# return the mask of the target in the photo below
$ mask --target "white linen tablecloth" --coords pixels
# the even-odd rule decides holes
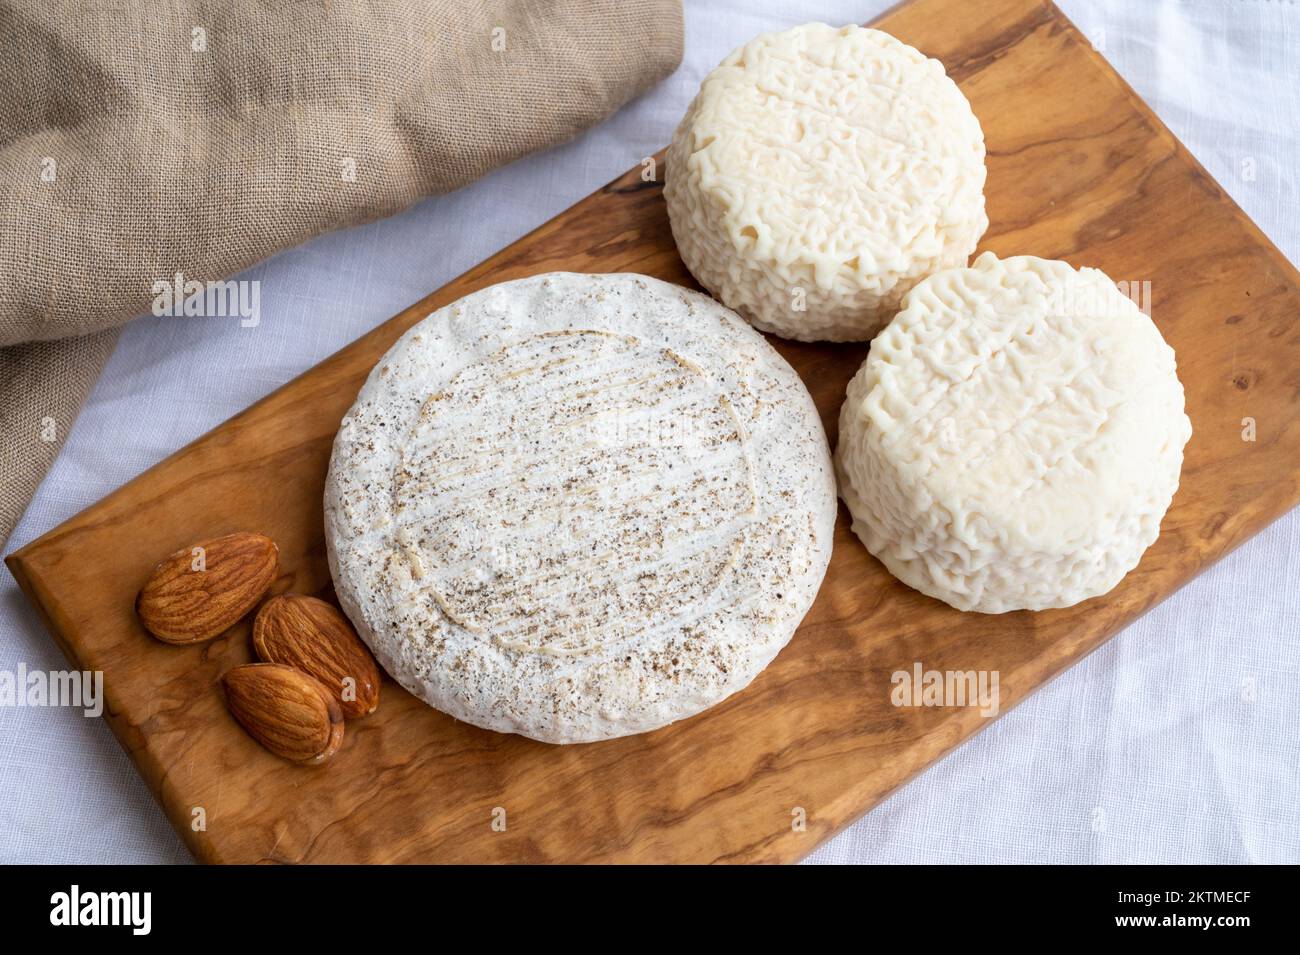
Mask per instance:
[[[811,855],[814,862],[1300,862],[1300,512],[1292,512]],[[734,47],[758,33],[810,20],[866,22],[889,3],[688,0],[685,63],[671,79],[573,143],[513,164],[450,196],[426,201],[393,219],[331,235],[275,257],[242,276],[261,281],[261,322],[256,329],[241,328],[237,319],[144,318],[130,325],[60,456],[9,544],[11,550],[44,532],[664,146],[704,74]],[[1064,10],[1293,262],[1300,257],[1300,8],[1290,0],[1066,0]],[[0,862],[178,862],[190,858],[105,725],[72,709],[0,708]],[[7,573],[0,575],[0,670],[62,669],[66,663]]]

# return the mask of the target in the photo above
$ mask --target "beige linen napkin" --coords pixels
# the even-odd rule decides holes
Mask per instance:
[[[158,307],[157,282],[219,280],[327,230],[392,214],[420,197],[457,188],[496,166],[574,136],[674,70],[683,54],[681,0],[280,0],[119,0],[110,4],[73,0],[0,0],[0,484],[0,548],[48,467],[111,351],[121,323]]]

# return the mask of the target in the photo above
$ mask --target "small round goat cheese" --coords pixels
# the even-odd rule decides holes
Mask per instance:
[[[700,284],[763,331],[798,340],[869,340],[892,317],[905,293],[921,278],[939,269],[964,265],[988,225],[984,207],[985,151],[982,130],[965,97],[940,64],[884,32],[853,26],[838,29],[816,23],[758,37],[735,51],[708,75],[673,137],[668,154],[665,193],[673,234],[682,259]]]
[[[592,741],[647,731],[704,710],[746,686],[785,646],[815,597],[828,563],[837,508],[830,454],[818,414],[799,377],[765,340],[733,313],[699,293],[644,276],[554,273],[488,287],[434,313],[408,331],[376,365],[338,431],[324,495],[329,564],[341,605],[388,672],[410,692],[438,709],[477,726],[557,743]]]
[[[915,286],[900,313],[873,341],[868,358],[852,380],[841,412],[836,462],[841,494],[852,514],[854,531],[899,580],[958,609],[990,613],[1068,606],[1112,590],[1153,542],[1179,481],[1183,450],[1192,433],[1173,353],[1152,321],[1100,271],[1028,256],[1000,260],[986,252],[970,267],[942,271]]]

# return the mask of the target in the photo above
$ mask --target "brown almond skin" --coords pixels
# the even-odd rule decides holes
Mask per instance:
[[[339,703],[346,719],[352,719],[367,715],[378,707],[381,677],[376,662],[347,619],[335,606],[322,600],[302,594],[284,594],[268,600],[259,611],[253,625],[253,645],[258,657],[263,661],[289,665],[314,676]],[[344,699],[344,679],[350,677],[355,681],[355,700]]]
[[[259,534],[238,532],[204,541],[177,551],[159,563],[137,597],[136,612],[145,628],[163,642],[178,645],[198,643],[220,635],[256,606],[278,576],[278,548],[270,538]],[[205,554],[203,571],[192,570],[194,547],[203,547]]]
[[[223,674],[222,683],[229,711],[249,734],[271,752],[293,762],[317,764],[329,759],[340,747],[344,732],[344,720],[340,706],[316,679],[289,666],[267,663],[254,663],[237,666]]]

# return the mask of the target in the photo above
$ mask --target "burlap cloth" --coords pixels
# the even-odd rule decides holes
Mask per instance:
[[[392,214],[423,196],[453,189],[512,159],[571,137],[670,73],[682,58],[681,0],[218,0],[0,0],[0,461],[0,549],[56,454],[116,341],[118,325],[154,308],[158,281],[222,279],[321,232]]]

